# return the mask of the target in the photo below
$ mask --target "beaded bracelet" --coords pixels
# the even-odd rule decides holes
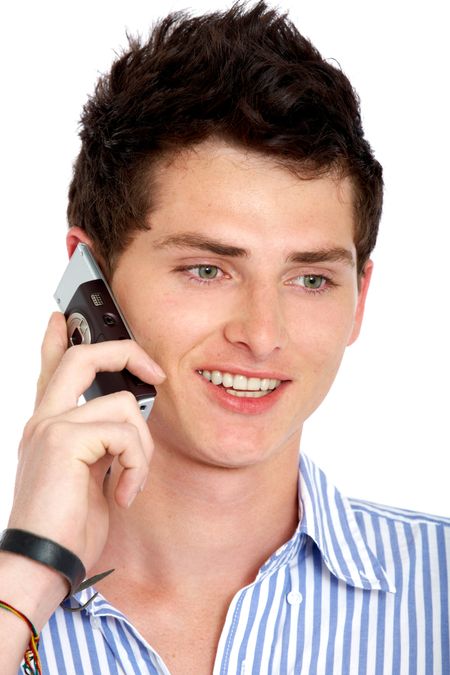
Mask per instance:
[[[0,607],[12,613],[25,622],[31,631],[31,636],[30,641],[24,655],[24,659],[23,670],[26,675],[42,675],[42,667],[38,652],[39,643],[40,637],[34,626],[28,618],[24,614],[8,603],[0,599]]]

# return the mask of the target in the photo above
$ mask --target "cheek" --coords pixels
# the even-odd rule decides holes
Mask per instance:
[[[321,303],[309,308],[308,312],[298,312],[292,315],[296,318],[291,323],[290,335],[293,343],[297,346],[299,354],[305,354],[315,367],[320,367],[328,362],[339,363],[352,331],[355,307],[350,297],[347,302],[338,306],[333,303]]]
[[[190,303],[185,297],[182,301],[179,296],[171,294],[161,294],[153,298],[135,296],[129,299],[130,311],[127,315],[136,340],[165,370],[175,367],[183,356],[206,337],[211,329],[211,323],[208,312],[199,312],[194,303]]]
[[[352,320],[343,320],[342,315],[333,315],[330,311],[325,318],[301,327],[297,334],[297,343],[294,349],[297,356],[298,388],[295,394],[295,401],[294,406],[299,406],[299,415],[296,421],[302,423],[317,409],[327,394],[335,379],[345,351],[348,337],[351,330]]]

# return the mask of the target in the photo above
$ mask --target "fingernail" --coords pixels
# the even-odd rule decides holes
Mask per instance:
[[[129,508],[131,506],[135,499],[138,493],[137,491],[136,493],[132,495],[127,504],[127,508]]]
[[[154,362],[152,362],[151,365],[153,372],[157,375],[163,378],[166,378],[166,376],[165,372],[161,369],[159,365]]]

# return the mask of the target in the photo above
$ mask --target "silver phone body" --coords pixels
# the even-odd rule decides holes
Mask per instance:
[[[75,250],[56,290],[54,296],[59,308],[66,315],[69,345],[98,342],[116,339],[134,339],[131,331],[119,307],[107,282],[87,245],[80,243]],[[126,389],[134,394],[145,419],[149,417],[156,395],[154,386],[143,382],[125,369],[119,373],[98,373],[93,383],[84,394],[86,400]]]

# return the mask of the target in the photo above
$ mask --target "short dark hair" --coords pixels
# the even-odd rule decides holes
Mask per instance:
[[[376,242],[383,195],[382,169],[363,134],[358,97],[341,69],[323,58],[309,40],[302,36],[287,17],[259,2],[251,7],[237,3],[230,10],[198,16],[175,12],[155,25],[147,42],[129,37],[129,46],[113,64],[109,73],[101,77],[82,114],[80,135],[82,142],[69,191],[68,224],[83,227],[104,260],[106,274],[111,274],[118,256],[126,247],[136,230],[148,229],[147,216],[152,207],[151,170],[157,160],[167,153],[190,147],[212,137],[217,137],[247,149],[261,152],[298,171],[302,178],[314,177],[334,171],[351,178],[354,190],[355,242],[360,274]]]

